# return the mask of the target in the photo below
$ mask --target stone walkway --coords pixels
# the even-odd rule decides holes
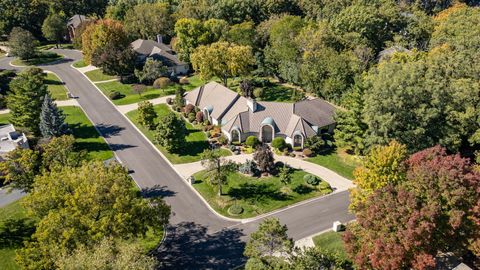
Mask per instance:
[[[137,109],[139,103],[134,103],[132,104],[122,105],[118,105],[117,108],[122,114],[125,114],[129,112]],[[172,98],[176,97],[173,95],[169,95],[171,96],[166,96],[148,100],[149,101],[154,105],[167,103],[166,102],[167,98]]]
[[[291,157],[275,155],[275,161],[281,161],[285,163],[294,168],[301,169],[307,172],[317,176],[329,183],[336,193],[337,192],[347,190],[354,186],[351,181],[326,168],[316,164],[299,159]],[[186,179],[195,173],[204,169],[200,162],[195,162],[193,163],[181,164],[173,165],[179,174]],[[253,154],[243,154],[241,155],[235,155],[226,157],[226,159],[239,163],[243,163],[248,159],[253,159]]]

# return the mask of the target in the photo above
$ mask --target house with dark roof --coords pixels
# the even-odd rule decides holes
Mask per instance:
[[[148,58],[152,58],[156,60],[161,61],[167,68],[169,72],[175,75],[183,75],[188,73],[189,69],[188,63],[181,61],[171,47],[163,43],[160,36],[158,41],[138,39],[131,43],[133,50],[137,53],[139,62],[144,62]]]
[[[24,149],[28,149],[29,147],[28,141],[26,135],[17,131],[12,124],[8,124],[0,126],[0,160],[3,160],[8,153],[14,150],[19,147]]]
[[[210,82],[187,93],[185,97],[186,104],[191,104],[199,108],[203,113],[205,118],[215,125],[220,125],[223,133],[231,142],[242,142],[249,136],[257,136],[260,141],[269,143],[276,137],[283,137],[285,141],[295,147],[303,147],[305,139],[326,132],[333,132],[335,124],[334,115],[336,108],[325,100],[319,99],[304,100],[295,103],[269,102],[257,101],[251,98],[246,98],[216,82]]]
[[[75,14],[77,15],[74,15],[67,21],[68,37],[71,41],[72,40],[75,38],[75,32],[78,27],[84,22],[89,21],[90,19],[83,15]]]

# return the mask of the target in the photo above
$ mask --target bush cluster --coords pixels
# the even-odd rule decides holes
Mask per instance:
[[[250,136],[246,139],[245,144],[248,146],[253,148],[257,146],[259,143],[259,141],[257,137],[255,136]]]
[[[157,89],[164,89],[172,84],[172,82],[169,78],[165,77],[160,77],[155,80],[153,84],[153,87]]]
[[[311,174],[307,174],[303,177],[304,179],[304,180],[307,184],[315,186],[319,184],[321,180],[316,176]]]

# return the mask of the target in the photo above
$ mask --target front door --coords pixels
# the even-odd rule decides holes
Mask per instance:
[[[273,135],[273,131],[272,127],[268,125],[264,125],[262,128],[262,142],[267,143],[271,143]]]

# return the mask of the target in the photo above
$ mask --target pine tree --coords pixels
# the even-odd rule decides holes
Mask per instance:
[[[48,93],[46,94],[43,102],[41,110],[39,128],[42,135],[45,138],[57,137],[63,135],[67,132],[67,125],[64,123],[65,117],[62,111],[58,109],[56,105],[52,100]]]

